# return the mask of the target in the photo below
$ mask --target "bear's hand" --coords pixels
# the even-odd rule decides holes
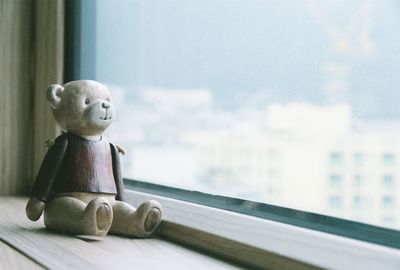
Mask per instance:
[[[127,152],[122,146],[116,145],[115,145],[117,148],[119,153],[123,154],[121,155],[126,155],[127,153]]]
[[[40,217],[45,207],[45,202],[42,201],[34,197],[32,197],[28,202],[27,206],[26,207],[26,214],[29,219],[33,221],[37,221]]]

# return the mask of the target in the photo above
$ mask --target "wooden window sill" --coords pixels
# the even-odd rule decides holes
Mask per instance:
[[[0,269],[39,269],[43,268],[56,269],[176,269],[238,269],[235,265],[217,259],[159,238],[145,239],[134,239],[110,235],[106,237],[87,237],[71,236],[49,232],[44,227],[42,219],[37,222],[31,222],[25,216],[25,206],[28,198],[6,197],[0,197]]]
[[[157,200],[163,205],[165,215],[164,222],[159,231],[159,235],[172,241],[177,242],[203,250],[212,254],[220,256],[232,261],[262,269],[370,269],[391,269],[396,270],[400,269],[400,249],[358,240],[333,234],[242,214],[221,209],[138,191],[128,190],[126,200],[133,205],[137,205],[141,202],[147,200]]]
[[[98,237],[71,236],[49,232],[44,228],[43,221],[31,222],[25,216],[25,205],[28,198],[4,197],[0,198],[0,269],[26,268],[75,269],[123,269],[135,267],[141,269],[239,269],[232,262],[263,269],[400,269],[400,249],[388,247],[263,219],[201,205],[136,191],[127,191],[127,201],[135,206],[146,200],[156,199],[164,206],[165,216],[158,232],[157,238],[147,239],[134,239],[111,235],[104,238]],[[217,259],[225,257],[226,261]]]

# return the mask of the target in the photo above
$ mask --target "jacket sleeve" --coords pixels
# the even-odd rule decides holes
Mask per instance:
[[[125,200],[125,192],[123,180],[121,171],[121,167],[120,163],[119,154],[118,150],[116,146],[110,143],[112,158],[113,172],[115,184],[116,184],[117,192],[116,200],[123,201]]]
[[[63,134],[57,137],[54,144],[50,147],[42,163],[35,181],[32,191],[31,196],[46,202],[50,199],[51,194],[56,177],[59,170],[67,149],[68,143],[67,136]]]

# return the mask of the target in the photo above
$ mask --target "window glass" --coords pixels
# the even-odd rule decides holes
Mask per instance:
[[[364,198],[361,196],[357,195],[353,197],[353,204],[354,208],[357,208],[358,209],[362,207],[365,202],[364,203]]]
[[[395,180],[393,175],[384,175],[383,178],[383,183],[384,187],[393,188],[395,185]]]
[[[385,208],[393,208],[394,204],[394,200],[393,196],[389,196],[387,195],[382,198],[383,206]]]
[[[336,174],[332,174],[331,176],[330,174],[330,186],[333,187],[340,187],[342,183],[342,179],[341,175]]]
[[[360,166],[364,164],[364,155],[361,153],[355,153],[354,156],[354,165],[356,166]]]
[[[359,174],[355,174],[357,175],[354,175],[353,183],[354,187],[359,188],[363,186],[364,180],[363,176]]]
[[[330,155],[330,161],[331,165],[342,165],[343,161],[343,154],[339,152],[332,152]]]
[[[339,209],[342,208],[342,197],[338,196],[330,196],[329,199],[329,204],[328,208],[329,207],[334,211]]]
[[[399,199],[400,185],[393,184],[400,171],[396,158],[400,153],[400,112],[398,105],[400,98],[400,30],[400,6],[398,1],[277,0],[137,0],[105,1],[99,0],[93,9],[95,23],[92,65],[87,68],[87,78],[96,79],[108,85],[112,90],[118,118],[106,133],[114,142],[123,146],[129,152],[123,159],[123,170],[125,177],[188,189],[257,201],[398,228],[400,224],[396,217],[400,211]]]
[[[383,157],[384,164],[388,166],[393,166],[395,162],[395,155],[392,153],[385,153]]]

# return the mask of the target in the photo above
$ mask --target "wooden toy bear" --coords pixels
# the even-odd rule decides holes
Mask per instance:
[[[140,205],[137,209],[124,202],[124,191],[119,158],[119,148],[108,142],[102,133],[111,123],[115,117],[114,109],[110,93],[107,87],[95,81],[82,80],[69,82],[63,86],[57,85],[52,85],[48,88],[47,97],[57,123],[63,130],[63,134],[57,137],[45,156],[35,182],[30,199],[26,208],[27,217],[33,221],[38,220],[44,210],[44,224],[49,229],[74,234],[103,236],[109,233],[138,237],[150,237],[160,223],[162,215],[162,207],[157,201],[147,201]]]

